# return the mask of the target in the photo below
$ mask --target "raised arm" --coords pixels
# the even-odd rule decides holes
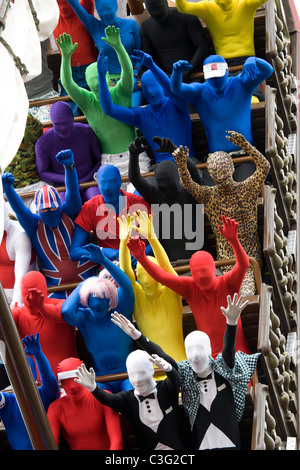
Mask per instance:
[[[88,13],[84,7],[80,4],[78,0],[67,0],[67,1],[74,11],[80,20],[84,25],[91,35],[95,32],[97,26],[98,20],[93,15]]]
[[[172,92],[171,87],[170,79],[166,73],[161,69],[157,66],[150,55],[140,50],[134,50],[135,58],[140,61],[141,65],[149,69],[152,73],[157,81],[161,86],[168,97],[172,99],[173,103],[180,108],[186,104],[186,101]]]
[[[65,200],[62,208],[64,212],[68,215],[73,219],[78,215],[82,206],[81,196],[80,196],[78,179],[77,172],[75,167],[74,156],[72,150],[68,149],[60,152],[56,155],[56,160],[64,166],[65,172],[65,183],[66,189]]]
[[[170,80],[171,91],[176,95],[189,101],[193,103],[196,97],[198,98],[202,85],[199,83],[194,83],[186,84],[182,82],[182,76],[188,72],[192,70],[193,66],[188,61],[184,60],[179,60],[173,64],[173,71]]]
[[[249,266],[249,259],[244,249],[239,241],[238,236],[238,224],[235,220],[222,216],[223,228],[219,224],[218,228],[220,232],[229,242],[233,249],[236,262],[232,270],[224,274],[224,280],[234,289],[234,293],[238,291],[237,286],[240,286],[243,280]]]
[[[167,362],[177,371],[177,362],[170,356],[165,353],[161,347],[144,336],[142,334],[133,324],[131,321],[115,311],[111,316],[111,320],[128,335],[143,349],[150,355],[154,355],[158,356],[163,359]]]
[[[86,102],[86,97],[90,92],[84,89],[79,87],[73,79],[72,74],[71,61],[71,57],[77,46],[76,42],[73,46],[71,35],[64,33],[60,35],[60,39],[57,38],[56,40],[61,52],[62,60],[61,58],[60,76],[62,84],[66,91],[70,97],[79,107],[83,107]]]
[[[130,237],[132,226],[133,221],[133,217],[128,214],[126,219],[125,215],[121,216],[123,217],[118,217],[120,245],[119,246],[119,257],[120,267],[122,271],[126,274],[129,279],[131,283],[132,288],[134,292],[137,287],[135,276],[132,266],[131,261],[131,257],[130,252],[127,246],[127,242]]]
[[[121,67],[121,76],[120,80],[116,84],[117,89],[122,88],[123,92],[126,96],[131,96],[133,91],[134,82],[133,67],[132,62],[128,54],[121,41],[119,29],[114,26],[108,26],[105,30],[106,37],[102,37],[102,40],[111,46],[115,51],[118,57],[119,62]]]
[[[166,272],[171,273],[177,276],[177,274],[170,261],[164,249],[158,239],[155,233],[153,224],[152,215],[148,215],[145,211],[141,212],[140,210],[134,213],[135,218],[139,226],[133,226],[133,229],[137,231],[141,235],[145,237],[149,242],[152,248],[155,257],[160,267],[164,269]]]
[[[65,322],[72,326],[79,327],[84,324],[85,320],[85,312],[87,309],[80,308],[80,296],[79,294],[82,284],[81,282],[71,293],[63,303],[61,307],[61,313],[63,318]]]
[[[249,57],[244,63],[242,72],[240,76],[244,87],[250,90],[254,90],[260,83],[271,76],[274,70],[272,66],[266,61],[262,59],[255,57]]]
[[[106,79],[106,75],[108,71],[107,64],[107,59],[103,55],[103,49],[99,53],[97,63],[98,76],[99,86],[99,97],[102,108],[104,113],[115,119],[134,126],[137,127],[139,123],[138,116],[134,110],[134,108],[128,108],[114,103],[111,96],[107,83]]]
[[[189,1],[183,0],[175,0],[176,6],[178,10],[182,13],[189,14],[202,18],[205,16],[205,12],[209,9],[211,8],[213,2],[205,0],[200,1],[195,3]]]
[[[39,218],[38,214],[33,214],[30,210],[24,203],[13,187],[14,181],[14,176],[10,173],[3,173],[2,180],[3,190],[11,207],[15,213],[20,224],[30,238],[36,232],[38,224]]]
[[[253,196],[260,194],[263,184],[270,170],[271,166],[269,162],[264,155],[263,155],[245,139],[243,135],[233,131],[227,131],[228,135],[226,137],[229,141],[236,145],[240,147],[248,154],[253,157],[256,168],[255,172],[248,178],[247,177],[246,183],[250,190]]]
[[[139,155],[147,150],[148,146],[147,142],[143,136],[138,136],[129,146],[129,156],[128,175],[130,181],[141,196],[150,204],[157,202],[157,196],[159,189],[154,185],[147,182],[147,179],[142,177],[140,172],[139,161]]]
[[[235,293],[232,300],[230,295],[227,296],[227,300],[228,304],[227,308],[221,307],[222,312],[226,318],[226,328],[223,340],[222,356],[228,367],[232,369],[234,367],[235,359],[235,352],[236,330],[239,318],[243,310],[249,302],[248,300],[242,303],[242,297],[237,298],[239,294]]]
[[[64,321],[61,314],[61,303],[57,303],[49,302],[49,299],[44,297],[42,291],[36,288],[30,288],[26,297],[26,300],[29,306],[33,309],[38,309],[41,314],[45,319],[58,323],[63,323]]]
[[[130,280],[124,272],[115,264],[108,259],[103,253],[100,247],[96,245],[92,244],[87,245],[82,248],[86,251],[86,255],[81,257],[82,260],[90,260],[106,268],[111,275],[118,286],[118,306],[125,315],[128,316],[132,314],[134,302],[134,294]]]
[[[27,336],[21,340],[25,346],[25,354],[33,355],[36,361],[38,370],[39,371],[42,385],[39,389],[39,392],[42,397],[47,399],[47,402],[43,401],[44,405],[47,408],[51,402],[59,398],[60,394],[60,390],[59,385],[55,376],[51,368],[48,360],[41,348],[38,331],[35,338],[34,335]]]
[[[183,297],[187,299],[191,290],[191,286],[193,282],[191,278],[186,276],[178,276],[171,273],[166,272],[165,270],[148,259],[145,253],[144,246],[143,242],[138,238],[132,238],[128,241],[127,245],[133,255],[140,263],[149,274],[157,281],[168,287]]]

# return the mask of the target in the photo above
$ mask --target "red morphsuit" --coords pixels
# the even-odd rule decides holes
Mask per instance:
[[[74,372],[82,363],[81,359],[71,357],[59,363],[57,371],[59,379],[66,394],[51,403],[48,409],[47,416],[57,445],[59,445],[60,432],[63,435],[71,450],[123,450],[123,443],[120,418],[117,412],[101,404],[94,397],[87,389],[74,381],[75,374]],[[62,378],[65,372],[69,378]]]
[[[157,281],[168,287],[183,297],[188,303],[191,308],[198,330],[205,332],[210,337],[213,359],[222,352],[224,331],[226,326],[226,319],[219,308],[227,305],[227,295],[233,297],[234,293],[239,293],[241,285],[249,264],[249,259],[238,239],[238,224],[232,219],[223,217],[224,229],[219,226],[220,233],[229,241],[234,251],[236,263],[231,271],[227,272],[222,276],[215,276],[216,269],[213,257],[207,251],[198,251],[191,256],[190,263],[191,276],[178,276],[166,272],[159,266],[150,261],[145,254],[144,247],[138,238],[131,238],[127,244],[132,254],[150,275]],[[242,328],[241,318],[237,326],[236,349],[248,354],[251,353]]]
[[[49,361],[52,370],[55,375],[57,374],[57,366],[62,360],[71,356],[78,357],[76,349],[76,330],[65,322],[61,314],[61,309],[64,299],[48,298],[46,279],[43,274],[37,271],[31,271],[22,276],[21,287],[21,295],[24,307],[11,307],[12,314],[18,331],[21,338],[39,332],[41,348]],[[39,373],[37,379],[39,381]]]

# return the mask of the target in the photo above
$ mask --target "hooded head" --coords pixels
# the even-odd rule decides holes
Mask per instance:
[[[169,9],[167,0],[145,0],[145,6],[150,16],[155,20],[159,22],[163,22],[167,17],[169,12]]]
[[[57,227],[61,220],[62,210],[62,206],[59,194],[57,190],[53,187],[48,185],[44,185],[36,191],[34,199],[35,205],[40,217],[45,224],[51,228]]]
[[[82,386],[78,383],[74,381],[75,376],[76,377],[75,373],[78,367],[82,365],[82,361],[78,358],[71,357],[66,359],[65,359],[58,364],[57,369],[57,378],[61,383],[63,388],[67,395],[71,400],[75,402],[75,401],[80,399],[84,396],[90,393],[86,388]]]
[[[60,16],[64,18],[71,18],[72,16],[76,16],[76,14],[73,9],[66,0],[57,0],[60,12]]]
[[[106,26],[113,25],[117,19],[117,15],[118,5],[117,0],[95,0],[95,4],[96,10],[100,18]]]
[[[154,295],[159,291],[160,291],[162,287],[160,283],[155,280],[143,267],[138,261],[136,267],[136,272],[137,280],[143,289],[146,295],[150,296]],[[151,256],[147,256],[148,259],[154,263],[158,265],[156,258]]]
[[[141,85],[143,94],[147,102],[153,107],[158,106],[166,99],[165,96],[164,91],[160,84],[158,83],[153,74],[150,70],[148,70],[142,74],[141,81]]]
[[[218,55],[211,55],[203,61],[203,67],[204,77],[207,83],[212,90],[216,92],[221,91],[225,88],[228,82],[228,66],[226,60],[222,56]]]
[[[98,169],[97,174],[97,181],[99,189],[103,197],[106,204],[114,204],[121,194],[120,192],[121,186],[121,177],[119,169],[113,165],[103,165]]]
[[[149,360],[149,355],[146,351],[142,350],[136,350],[128,355],[126,362],[126,366],[128,374],[129,379],[132,385],[139,395],[147,395],[155,390],[156,386],[156,383],[153,378],[154,372],[153,364]]]
[[[194,372],[198,375],[202,376],[206,376],[210,371],[211,367],[210,363],[211,351],[211,344],[210,339],[207,334],[201,331],[197,330],[188,334],[185,339],[185,349],[187,358]]]
[[[211,177],[216,185],[221,184],[228,183],[232,181],[232,177],[235,170],[233,162],[231,156],[225,152],[221,151],[217,151],[210,155],[207,160],[207,169]]]
[[[47,289],[47,285],[45,276],[41,272],[37,271],[30,271],[22,276],[20,287],[21,291],[21,296],[24,306],[32,311],[32,306],[28,303],[27,298],[29,289],[35,288],[43,293],[45,299],[48,294]]]
[[[58,101],[52,105],[50,109],[50,116],[53,126],[54,131],[58,136],[62,138],[66,138],[70,137],[73,130],[74,124],[74,118],[73,113],[71,107],[67,102],[62,101]]]
[[[181,190],[180,181],[177,167],[176,163],[169,160],[162,160],[155,170],[155,176],[159,189],[164,193],[167,198],[171,200],[175,198]]]
[[[199,250],[191,256],[189,265],[190,267],[192,277],[194,281],[200,289],[204,291],[214,289],[217,279],[216,274],[216,269],[214,260],[211,254],[205,251]]]
[[[102,317],[106,315],[108,311],[112,310],[116,308],[118,304],[118,293],[116,285],[112,281],[108,279],[97,276],[92,276],[82,283],[79,293],[80,299],[80,303],[84,306],[89,307],[93,311],[96,316]]]

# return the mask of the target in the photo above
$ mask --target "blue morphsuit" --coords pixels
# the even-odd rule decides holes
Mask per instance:
[[[107,270],[112,280],[91,278],[79,284],[64,302],[61,310],[63,318],[69,325],[77,327],[81,333],[88,351],[91,357],[93,367],[97,375],[107,375],[121,373],[126,373],[126,358],[133,348],[133,340],[111,321],[111,313],[115,310],[123,314],[126,318],[131,319],[134,303],[134,295],[130,280],[119,267],[110,261],[102,252],[101,248],[93,244],[89,244],[81,249],[86,253],[83,257],[97,263]],[[98,385],[115,393],[122,390],[128,390],[132,388],[131,382],[127,379],[122,381],[107,382]],[[113,297],[106,289],[104,281],[111,284],[113,279],[117,285],[116,305],[110,306]],[[83,303],[84,292],[88,297],[87,306]],[[94,287],[86,287],[91,280]],[[97,290],[96,283],[101,290],[101,294]]]
[[[15,394],[13,393],[0,392],[0,417],[4,424],[8,440],[13,450],[32,450],[33,448],[26,428],[23,420]],[[60,389],[56,377],[52,371],[48,360],[42,351],[39,340],[39,333],[35,336],[26,336],[22,341],[25,346],[25,352],[34,356],[40,375],[42,384],[38,389],[46,413],[50,404],[60,396]],[[36,378],[36,372],[33,360],[28,355],[28,360],[33,373],[34,378]]]
[[[187,99],[176,96],[171,90],[169,77],[154,63],[151,56],[137,49],[135,53],[137,57],[148,70],[143,73],[141,80],[142,92],[148,104],[145,106],[140,106],[128,108],[114,104],[112,100],[107,86],[105,77],[107,70],[106,61],[103,53],[99,53],[98,62],[99,90],[100,101],[104,112],[108,115],[118,120],[136,127],[141,131],[154,155],[155,161],[157,163],[163,160],[169,160],[174,161],[173,156],[169,153],[164,152],[158,153],[154,151],[160,147],[152,139],[157,136],[171,139],[177,146],[183,145],[188,147],[190,152],[190,157],[194,156],[192,141],[191,124]]]
[[[100,20],[88,13],[80,4],[78,0],[66,0],[74,10],[79,18],[91,35],[99,51],[103,49],[108,59],[108,70],[110,74],[121,74],[121,69],[120,64],[116,53],[112,47],[105,42],[102,38],[105,37],[105,28],[108,26],[114,26],[119,29],[120,33],[121,41],[128,54],[131,55],[134,49],[139,49],[141,46],[141,41],[139,27],[138,23],[133,18],[121,18],[117,16],[117,11],[118,7],[117,0],[95,0],[95,6],[100,19]]]
[[[194,106],[199,116],[205,131],[207,139],[209,154],[218,151],[233,152],[241,149],[226,139],[226,131],[231,130],[239,133],[243,135],[247,141],[253,144],[253,140],[251,124],[251,100],[254,89],[262,82],[273,74],[273,67],[265,60],[254,57],[249,57],[245,62],[241,73],[236,76],[228,76],[228,69],[223,76],[216,76],[209,78],[203,83],[198,83],[194,82],[189,84],[182,83],[182,73],[191,67],[187,61],[183,60],[176,62],[173,66],[173,72],[171,78],[171,89],[176,95],[186,99]],[[211,63],[219,63],[226,62],[223,57],[216,55],[212,55],[204,60],[203,65]]]
[[[29,237],[39,260],[42,272],[45,276],[48,287],[66,283],[79,282],[92,274],[95,267],[94,263],[75,262],[71,260],[69,252],[74,228],[74,220],[80,211],[82,205],[76,170],[73,166],[74,158],[71,150],[63,150],[57,154],[56,158],[65,168],[65,179],[66,193],[65,200],[62,205],[58,193],[52,186],[44,186],[37,191],[35,197],[38,214],[33,214],[13,188],[14,178],[10,173],[4,173],[2,177],[3,189],[9,203],[16,215],[19,222]],[[52,295],[56,297],[65,298],[66,292],[60,292]]]

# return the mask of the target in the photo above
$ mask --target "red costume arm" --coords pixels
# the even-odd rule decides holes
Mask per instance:
[[[133,255],[148,273],[154,279],[159,282],[171,289],[178,294],[187,300],[191,291],[191,286],[193,285],[193,281],[191,277],[185,276],[178,276],[167,272],[159,266],[149,260],[149,258],[145,255],[144,246],[143,242],[138,238],[131,238],[127,243],[128,248]]]
[[[119,414],[111,408],[101,405],[103,407],[103,411],[105,419],[107,432],[110,443],[109,450],[123,450],[123,440],[121,427]]]
[[[49,406],[47,413],[47,416],[54,438],[56,442],[57,446],[59,446],[60,432],[61,425],[60,424],[59,413],[56,412],[57,409],[55,401]]]
[[[224,274],[224,279],[229,287],[233,289],[233,293],[238,292],[243,281],[245,275],[249,266],[249,260],[248,256],[245,251],[238,239],[238,223],[232,219],[226,218],[222,216],[224,227],[218,226],[220,233],[228,240],[231,245],[233,249],[236,262],[232,270]]]

